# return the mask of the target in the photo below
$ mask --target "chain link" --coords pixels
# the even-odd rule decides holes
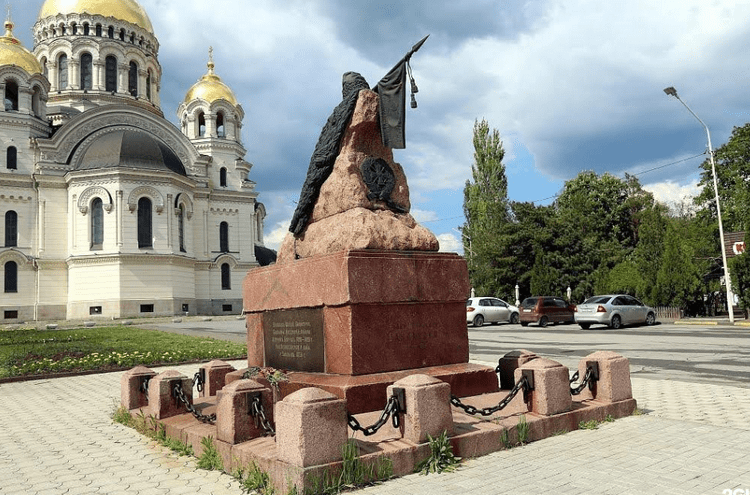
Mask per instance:
[[[139,388],[141,392],[145,395],[146,401],[147,403],[149,400],[149,396],[148,392],[149,388],[150,376],[144,376],[142,380]]]
[[[254,396],[250,405],[250,413],[254,420],[256,429],[260,427],[265,431],[264,436],[275,436],[275,431],[273,427],[266,417],[260,394]]]
[[[593,378],[594,372],[593,368],[589,366],[586,370],[584,377],[579,386],[575,387],[571,387],[571,395],[578,395],[585,389],[588,384],[590,388],[593,386]],[[580,373],[576,372],[571,379],[571,386],[573,382],[579,378],[579,374]]]
[[[199,371],[197,372],[196,372],[193,378],[193,385],[196,386],[197,392],[202,393],[204,388],[204,381],[202,375],[200,371]]]
[[[470,405],[463,404],[457,396],[452,395],[450,400],[451,404],[464,410],[467,414],[474,415],[480,414],[483,416],[488,416],[506,407],[521,390],[527,391],[529,387],[526,377],[522,377],[520,379],[509,393],[497,406],[480,409]]]
[[[190,402],[184,393],[182,387],[181,381],[176,381],[173,390],[173,395],[179,400],[183,403],[188,412],[192,413],[195,418],[202,422],[207,423],[214,423],[216,420],[216,414],[204,415],[198,412]]]
[[[575,382],[579,379],[579,371],[576,371],[569,380],[570,385],[571,384]]]
[[[380,417],[376,423],[367,427],[363,427],[353,415],[348,414],[347,421],[350,428],[355,431],[361,431],[366,437],[375,434],[387,421],[389,417],[391,417],[393,428],[400,428],[400,411],[398,400],[396,396],[392,395],[388,400],[384,409]]]

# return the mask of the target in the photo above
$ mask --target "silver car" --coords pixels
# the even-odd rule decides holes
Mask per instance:
[[[604,324],[616,330],[624,325],[639,324],[653,325],[655,321],[655,310],[629,295],[602,295],[589,298],[583,303],[578,305],[575,314],[575,321],[584,329],[588,329],[593,324]]]
[[[518,308],[500,299],[492,297],[475,297],[467,300],[467,317],[466,315],[467,324],[471,323],[474,327],[479,327],[483,326],[485,322],[495,323],[502,322],[509,322],[515,324],[519,322],[519,312]]]

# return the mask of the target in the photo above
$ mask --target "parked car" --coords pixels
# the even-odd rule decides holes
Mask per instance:
[[[653,308],[645,305],[634,297],[627,295],[603,295],[591,297],[576,307],[575,320],[583,329],[587,329],[593,324],[604,324],[616,330],[624,325],[639,324],[653,325],[656,320],[655,316],[656,312]]]
[[[575,305],[570,305],[560,297],[544,296],[525,298],[520,307],[520,322],[522,326],[526,326],[532,323],[537,323],[541,327],[545,327],[550,323],[574,323]]]
[[[519,311],[517,307],[509,304],[501,299],[490,297],[475,297],[467,300],[466,309],[467,311],[466,316],[467,324],[472,324],[476,327],[481,327],[485,322],[496,323],[502,322],[519,323]]]

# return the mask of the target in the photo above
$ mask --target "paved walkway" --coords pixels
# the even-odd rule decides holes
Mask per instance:
[[[597,430],[577,431],[465,462],[457,472],[443,475],[411,475],[355,492],[363,494],[466,494],[680,494],[723,495],[727,489],[750,489],[750,389],[633,377],[633,390],[640,407],[647,413],[604,424]],[[135,431],[111,422],[110,415],[119,401],[120,372],[0,385],[4,408],[0,418],[0,494],[141,494],[241,494],[238,484],[228,475],[196,469],[194,460],[178,456],[146,439]],[[195,364],[176,368],[190,376],[198,368]],[[233,362],[237,368],[245,363]]]

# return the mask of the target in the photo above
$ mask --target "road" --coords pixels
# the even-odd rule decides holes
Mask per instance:
[[[576,325],[559,325],[542,328],[534,326],[523,327],[510,324],[486,325],[481,328],[469,327],[470,360],[494,364],[506,353],[518,349],[527,349],[540,355],[560,362],[570,368],[576,368],[578,360],[597,350],[610,350],[626,356],[630,360],[632,376],[737,386],[750,389],[750,327],[667,324],[644,327],[627,327],[616,331],[598,325],[584,331]],[[244,320],[233,317],[217,317],[210,320],[191,318],[175,323],[163,323],[141,326],[202,337],[210,337],[237,342],[246,342]]]
[[[494,363],[507,352],[519,349],[526,349],[559,362],[571,368],[575,368],[579,359],[594,351],[609,350],[622,354],[630,360],[632,375],[644,378],[653,378],[728,385],[750,388],[750,328],[737,326],[708,326],[669,324],[658,324],[654,326],[628,327],[618,330],[597,326],[585,331],[576,325],[557,325],[544,328],[533,326],[523,327],[511,324],[498,324],[477,328],[469,327],[470,355],[472,360]]]

